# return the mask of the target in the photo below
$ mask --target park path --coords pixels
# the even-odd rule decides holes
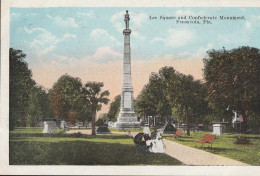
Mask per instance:
[[[249,165],[238,161],[214,154],[198,149],[186,146],[163,138],[163,142],[165,146],[165,153],[170,156],[180,161],[184,164],[186,165],[207,166],[249,166]],[[75,129],[67,132],[68,134],[80,132],[83,134],[87,134],[90,135],[91,133],[91,129],[79,130]],[[126,134],[128,133],[122,132],[112,132],[112,134]],[[139,132],[132,132],[131,135],[134,136]]]
[[[163,142],[165,146],[165,153],[170,156],[177,159],[178,160],[187,165],[206,166],[249,166],[249,165],[238,161],[214,154],[198,149],[190,147],[165,139],[163,139]]]

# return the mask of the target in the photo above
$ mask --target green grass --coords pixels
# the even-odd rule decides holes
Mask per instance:
[[[120,128],[110,128],[108,129],[112,132],[126,132],[124,131],[129,132],[127,131],[136,132],[141,132],[144,130],[141,128],[125,128],[124,130]]]
[[[126,135],[95,135],[97,136],[83,135],[79,138],[74,134],[65,134],[61,133],[51,134],[42,134],[43,129],[37,128],[17,128],[10,132],[10,151],[9,153],[10,165],[182,165],[181,162],[164,154],[138,154],[137,156],[135,146],[132,139]]]
[[[176,140],[175,138],[170,137],[167,135],[164,136],[164,138],[182,144],[192,147],[204,150],[208,152],[209,152],[220,155],[239,161],[252,165],[256,165],[259,166],[260,164],[260,135],[253,135],[251,134],[247,135],[248,139],[250,140],[252,144],[250,145],[238,145],[233,143],[236,141],[236,137],[242,136],[242,134],[238,134],[226,133],[225,132],[223,136],[217,136],[214,141],[212,147],[208,144],[204,144],[204,149],[201,144],[197,143],[196,145],[195,141],[202,140],[204,134],[207,134],[204,132],[191,132],[191,136],[187,136],[186,134],[182,134],[182,136],[180,140]]]

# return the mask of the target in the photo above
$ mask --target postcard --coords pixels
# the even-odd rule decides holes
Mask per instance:
[[[9,0],[1,3],[1,145],[0,174],[8,175],[12,174],[71,175],[231,175],[258,175],[260,163],[260,114],[259,110],[260,58],[260,3],[256,1],[157,1],[135,1],[131,2],[122,0],[100,1],[80,0],[76,1],[62,0],[49,1]]]

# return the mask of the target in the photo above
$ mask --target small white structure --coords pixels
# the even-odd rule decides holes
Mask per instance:
[[[149,134],[147,135],[151,136],[150,130],[148,125],[145,125],[143,129],[143,133],[145,134]]]
[[[219,136],[222,136],[223,132],[223,125],[221,124],[213,124],[213,134],[215,134]]]
[[[233,128],[237,130],[241,130],[241,123],[243,122],[243,118],[242,115],[241,115],[238,113],[234,111],[231,112],[233,112],[232,123]]]
[[[64,121],[61,121],[60,126],[61,129],[65,129],[67,125],[66,121],[62,120]]]
[[[44,121],[44,128],[43,133],[49,133],[50,134],[55,133],[56,122],[52,121]]]

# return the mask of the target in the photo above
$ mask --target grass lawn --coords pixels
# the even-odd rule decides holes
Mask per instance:
[[[204,134],[207,134],[204,132],[191,132],[191,136],[187,136],[187,135],[183,133],[181,138],[180,140],[176,140],[175,138],[170,137],[167,135],[164,136],[164,138],[182,144],[204,150],[209,152],[227,157],[236,160],[252,165],[256,165],[259,166],[260,164],[260,135],[253,135],[251,134],[247,135],[248,139],[250,140],[252,144],[250,145],[238,145],[233,143],[236,141],[236,137],[241,136],[242,136],[242,134],[238,134],[226,133],[225,132],[223,136],[217,136],[215,139],[211,148],[209,144],[204,144],[204,149],[201,144],[197,143],[196,145],[195,141],[202,140]]]
[[[143,132],[143,128],[125,128],[124,130],[121,128],[110,128],[108,129],[112,132],[126,132],[124,131],[129,132],[127,131],[136,132]]]
[[[79,138],[74,134],[64,134],[60,133],[52,134],[42,134],[43,129],[39,128],[17,128],[10,132],[10,151],[9,153],[10,165],[182,165],[181,162],[164,154],[143,154],[137,155],[136,152],[134,143],[132,139],[125,135],[95,135],[97,136],[83,135]]]

